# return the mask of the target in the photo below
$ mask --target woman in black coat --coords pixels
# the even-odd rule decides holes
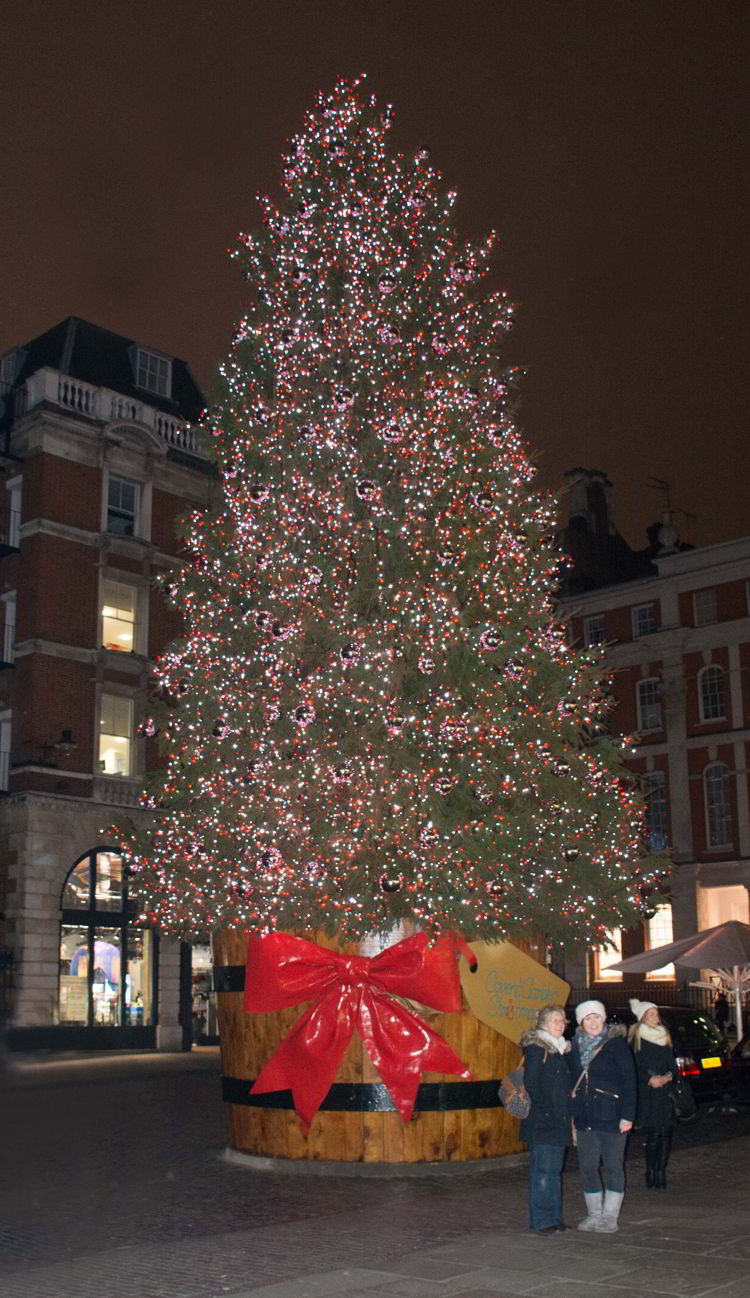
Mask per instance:
[[[671,1087],[676,1071],[671,1037],[666,1027],[661,1021],[657,1007],[652,1003],[630,999],[630,1007],[638,1022],[630,1029],[629,1038],[634,1054],[638,1079],[638,1111],[637,1128],[645,1132],[646,1184],[648,1188],[666,1188],[666,1168],[670,1152],[673,1118]]]
[[[521,1124],[520,1135],[530,1146],[528,1193],[530,1227],[533,1232],[550,1233],[567,1229],[562,1220],[562,1201],[561,1178],[566,1150],[571,1141],[569,1072],[564,1058],[571,1048],[564,1036],[567,1016],[560,1005],[547,1005],[538,1012],[536,1027],[521,1038],[524,1066],[524,1084],[531,1101],[530,1113]]]
[[[627,1044],[625,1028],[617,1025],[607,1027],[605,1006],[600,1002],[591,1000],[578,1005],[576,1011],[578,1026],[570,1057],[574,1129],[587,1212],[586,1218],[579,1223],[578,1229],[612,1233],[618,1229],[618,1218],[625,1190],[624,1159],[627,1134],[632,1127],[636,1112],[637,1086],[633,1056]]]

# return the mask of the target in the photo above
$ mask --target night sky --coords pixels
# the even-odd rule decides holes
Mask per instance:
[[[256,192],[277,192],[281,151],[320,89],[366,70],[370,90],[395,106],[394,146],[407,152],[427,143],[448,187],[459,190],[458,221],[468,235],[499,231],[494,283],[507,289],[519,306],[507,359],[527,367],[520,424],[540,460],[543,485],[558,486],[565,468],[600,467],[614,480],[617,524],[634,545],[664,505],[650,477],[669,481],[674,505],[698,517],[676,519],[684,538],[703,545],[749,534],[747,239],[748,222],[747,91],[749,4],[724,0],[369,0],[278,0],[262,5],[253,0],[94,0],[6,0],[2,7],[0,270],[4,301],[0,330],[0,354],[72,313],[187,360],[205,384],[228,349],[232,322],[241,314],[244,285],[225,251],[257,219]]]

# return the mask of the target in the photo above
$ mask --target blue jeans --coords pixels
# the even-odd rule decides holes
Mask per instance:
[[[538,1230],[560,1224],[562,1217],[561,1175],[566,1153],[565,1146],[533,1144],[530,1151],[528,1186],[529,1216],[531,1230]]]

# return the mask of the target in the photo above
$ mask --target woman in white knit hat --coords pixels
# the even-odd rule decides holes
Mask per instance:
[[[584,1001],[576,1007],[577,1030],[570,1057],[574,1135],[588,1216],[579,1223],[578,1229],[611,1233],[618,1229],[618,1218],[625,1191],[624,1158],[627,1134],[632,1127],[636,1112],[637,1084],[633,1056],[626,1041],[626,1029],[619,1025],[607,1026],[605,1007],[600,1001]]]
[[[634,1054],[638,1079],[638,1113],[637,1128],[645,1133],[646,1183],[647,1188],[666,1189],[666,1171],[671,1143],[673,1113],[670,1093],[676,1070],[671,1037],[654,1003],[631,999],[630,1007],[637,1021],[630,1029],[629,1038]]]

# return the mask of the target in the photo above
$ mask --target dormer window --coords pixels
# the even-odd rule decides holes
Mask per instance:
[[[136,367],[136,385],[144,390],[166,398],[171,397],[171,359],[151,351],[138,347],[135,354]]]

